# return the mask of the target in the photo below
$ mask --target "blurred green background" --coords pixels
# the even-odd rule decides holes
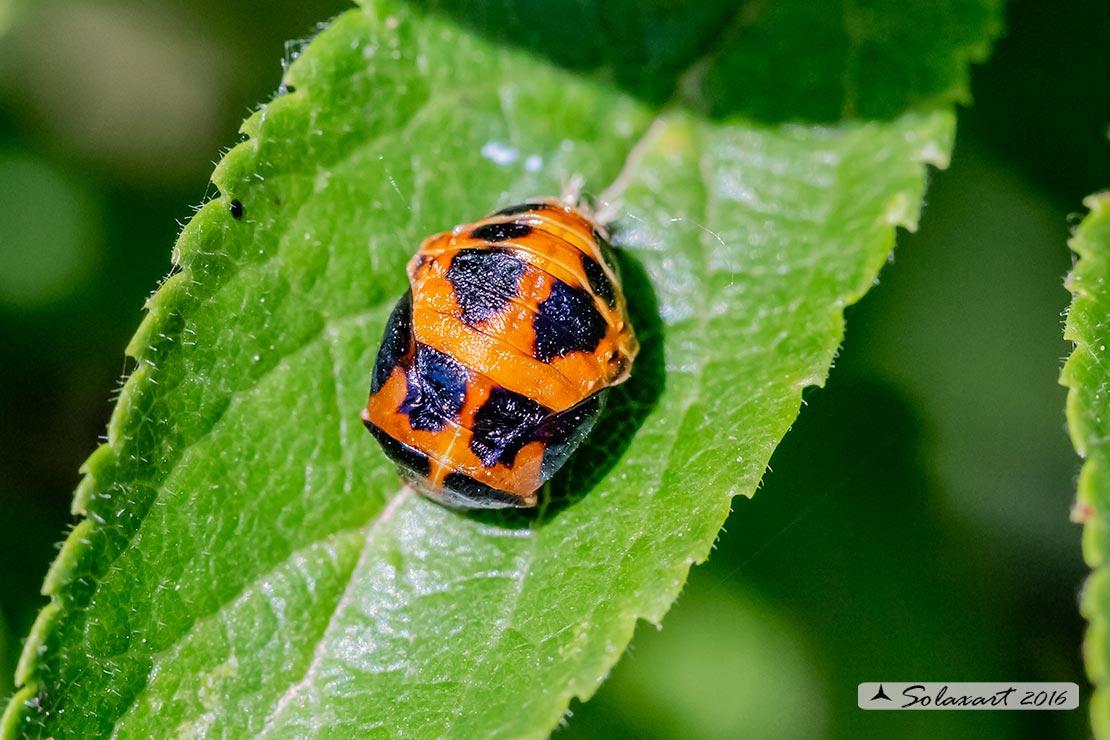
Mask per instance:
[[[973,71],[974,106],[963,112],[952,167],[933,176],[920,231],[903,235],[876,288],[849,313],[847,338],[825,389],[808,391],[804,409],[754,500],[738,500],[710,563],[697,569],[661,631],[642,625],[631,648],[592,703],[575,705],[560,738],[789,738],[1086,737],[1086,712],[862,712],[855,707],[856,684],[864,680],[1075,681],[1083,686],[1077,597],[1086,572],[1079,554],[1079,528],[1068,521],[1079,463],[1067,439],[1058,371],[1069,348],[1060,336],[1068,295],[1061,285],[1071,259],[1065,244],[1084,195],[1110,185],[1110,150],[1104,139],[1110,116],[1110,11],[1091,0],[1058,4],[1015,2],[991,61]],[[72,519],[67,510],[80,464],[99,442],[126,366],[122,350],[140,320],[143,300],[169,270],[170,247],[193,205],[204,201],[213,161],[235,141],[240,120],[276,90],[283,60],[324,20],[348,7],[337,0],[278,0],[260,5],[246,0],[80,2],[0,0],[0,559],[0,693],[8,694],[20,643],[43,602],[38,587]]]

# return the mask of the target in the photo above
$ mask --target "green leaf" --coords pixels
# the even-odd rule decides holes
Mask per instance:
[[[22,686],[3,717],[3,737],[338,737],[369,736],[544,737],[574,697],[588,698],[621,654],[639,617],[658,623],[682,587],[691,564],[705,559],[736,495],[752,494],[774,448],[798,412],[803,387],[822,383],[843,333],[842,310],[868,290],[893,245],[895,226],[915,227],[925,184],[925,163],[945,166],[954,134],[951,101],[964,96],[967,61],[982,54],[998,20],[994,2],[942,18],[970,18],[918,60],[898,44],[899,63],[931,71],[908,93],[843,62],[843,51],[889,48],[899,34],[930,36],[928,4],[878,9],[841,27],[845,41],[827,61],[843,69],[827,99],[880,100],[886,93],[904,102],[889,118],[808,124],[771,121],[758,93],[730,83],[716,65],[746,43],[770,49],[786,31],[777,16],[738,14],[727,4],[585,4],[561,17],[561,4],[490,4],[474,15],[448,2],[430,9],[383,0],[338,17],[288,69],[281,95],[254,114],[213,178],[221,193],[191,220],[174,248],[174,273],[148,301],[148,315],[127,350],[136,363],[109,426],[107,442],[88,460],[73,510],[85,517],[69,536],[43,587],[51,597],[27,642],[16,679]],[[641,354],[592,437],[550,486],[550,502],[537,512],[459,514],[406,490],[358,420],[384,321],[405,286],[404,263],[423,237],[529,196],[557,193],[575,175],[616,203],[616,235]],[[814,84],[781,78],[782,118],[803,119]],[[778,71],[769,68],[745,81],[765,92]],[[566,31],[585,53],[567,54]]]
[[[1075,347],[1062,372],[1061,382],[1068,387],[1067,417],[1074,448],[1085,460],[1079,479],[1075,518],[1085,523],[1083,537],[1084,558],[1093,571],[1083,590],[1081,612],[1090,623],[1083,648],[1087,671],[1095,690],[1090,707],[1094,736],[1100,740],[1110,739],[1110,477],[1110,416],[1107,395],[1110,384],[1107,349],[1110,342],[1110,242],[1110,194],[1100,194],[1088,198],[1085,203],[1090,210],[1069,244],[1079,258],[1066,283],[1073,297],[1065,328],[1065,338],[1075,342]]]

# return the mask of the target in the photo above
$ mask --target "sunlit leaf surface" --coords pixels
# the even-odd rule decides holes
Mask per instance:
[[[1110,478],[1110,357],[1107,353],[1110,338],[1110,196],[1103,194],[1086,199],[1090,212],[1080,225],[1070,245],[1080,259],[1066,281],[1073,298],[1064,335],[1076,344],[1063,372],[1061,382],[1069,387],[1067,410],[1068,423],[1075,448],[1085,460],[1079,480],[1075,517],[1085,523],[1083,542],[1084,557],[1093,571],[1082,592],[1081,611],[1090,622],[1083,649],[1087,670],[1095,689],[1090,708],[1095,737],[1104,740],[1110,737]]]
[[[417,7],[383,0],[338,17],[287,71],[281,95],[254,114],[213,178],[220,191],[187,225],[174,251],[175,274],[159,288],[128,351],[136,360],[103,445],[90,459],[73,508],[84,517],[68,539],[44,586],[52,598],[29,639],[17,677],[22,687],[4,716],[5,737],[543,737],[557,724],[572,696],[589,697],[621,654],[638,618],[660,621],[692,566],[706,557],[736,494],[749,495],[798,410],[803,387],[822,383],[843,331],[842,309],[867,291],[893,245],[896,226],[915,226],[929,164],[945,166],[953,135],[952,100],[963,97],[967,61],[982,54],[994,24],[993,8],[953,2],[954,14],[925,3],[834,20],[798,5],[785,17],[710,4],[590,5],[546,25],[554,4]],[[630,381],[615,391],[594,435],[550,486],[547,503],[532,513],[459,514],[407,491],[359,421],[384,320],[405,287],[404,263],[423,237],[529,196],[558,193],[577,174],[588,192],[612,201],[625,284],[642,350]],[[805,14],[820,15],[821,38],[834,38],[816,78],[767,65],[743,76],[737,62],[805,26]],[[873,75],[873,58],[897,63],[902,75]],[[957,33],[931,34],[929,24],[940,18]],[[584,52],[567,54],[569,28]]]

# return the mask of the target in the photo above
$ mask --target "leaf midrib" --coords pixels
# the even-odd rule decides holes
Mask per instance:
[[[378,302],[369,308],[336,317],[321,316],[322,322],[319,328],[307,335],[303,343],[287,351],[267,369],[250,380],[248,384],[227,393],[226,400],[212,424],[202,433],[181,445],[175,459],[161,468],[163,474],[158,478],[147,482],[157,490],[150,506],[155,505],[162,495],[164,483],[172,474],[187,450],[212,435],[224,421],[224,415],[235,399],[249,395],[254,392],[262,381],[282,365],[284,361],[319,341],[337,324],[360,318],[367,318],[390,304],[387,299]],[[696,54],[680,75],[676,75],[676,85],[668,102],[657,108],[657,113],[642,129],[635,141],[629,146],[625,163],[605,193],[611,192],[627,168],[634,167],[636,163],[630,161],[651,133],[654,126],[664,120],[670,108],[680,105],[682,93],[681,82],[698,65],[707,64],[720,53],[721,47],[731,36],[738,20],[743,12],[742,8],[733,12],[727,23],[721,23],[706,45],[709,50],[703,54]],[[241,588],[209,612],[195,616],[189,627],[160,652],[149,655],[153,664],[160,656],[175,649],[192,634],[197,624],[210,619],[219,614],[261,579],[287,562],[298,551],[312,547],[350,528],[325,533],[313,540],[307,542],[300,548],[272,561],[268,569],[244,580]],[[327,166],[334,168],[368,148],[381,145],[393,137],[404,139],[410,134],[414,124],[453,96],[436,94],[427,98],[405,122],[401,127],[383,132],[377,136],[346,151],[329,162]],[[354,580],[354,576],[367,552],[367,545],[376,529],[383,521],[388,522],[384,512],[395,512],[404,504],[406,488],[402,487],[387,502],[384,508],[370,515],[366,522],[356,529],[370,526],[370,531],[365,539],[356,564],[347,575],[343,594],[334,606],[327,625],[318,642],[318,649],[344,603]],[[280,250],[275,250],[262,260],[244,265],[235,262],[236,270],[221,281],[219,285],[201,301],[202,305],[210,302],[249,269],[253,271],[263,268],[279,256]],[[683,423],[674,426],[670,442],[666,443],[669,448],[668,460],[672,459],[679,433],[700,395],[700,383],[696,383],[692,396],[681,402]],[[147,673],[142,689],[135,693],[131,700],[116,716],[113,737],[118,730],[120,720],[134,710],[149,688],[151,671]],[[142,530],[147,519],[146,515],[130,534],[125,544],[115,553],[107,564],[106,572],[110,571],[111,564],[115,562],[132,548],[136,537]],[[184,265],[161,290],[166,290],[174,280],[186,280],[193,273],[188,264],[188,255],[184,255],[181,261]],[[219,167],[224,168],[227,159],[235,155],[235,149],[256,146],[261,132],[257,129],[248,139],[235,147]],[[221,210],[221,200],[212,200],[195,215],[194,219],[209,217],[209,212]],[[635,612],[645,613],[647,608],[622,612],[622,625],[625,629],[641,615]],[[560,695],[560,702],[564,703],[576,695],[586,698],[585,694],[578,694],[573,681]],[[306,97],[307,88],[298,88],[295,92],[282,96],[284,105],[291,105],[294,99]],[[702,309],[698,321],[702,333],[707,325],[706,297],[702,296]],[[301,681],[290,686],[282,695],[284,697],[307,677],[316,663],[317,656],[315,651],[313,660]],[[709,268],[704,240],[700,235],[698,241],[707,272]],[[290,221],[294,220],[312,199],[306,198],[300,202]],[[94,666],[90,660],[69,684],[74,686],[78,678]],[[455,97],[473,94],[482,89],[481,85],[458,92]],[[685,572],[691,564],[688,560],[677,565],[672,572]],[[665,474],[659,473],[651,494],[656,494]],[[518,598],[528,575],[526,568],[520,579]],[[286,175],[308,177],[310,173],[293,170]],[[702,378],[705,367],[704,362],[698,366],[698,379]],[[118,445],[108,443],[109,448],[118,456]],[[34,679],[41,681],[41,661]],[[271,715],[275,717],[280,708],[280,698]],[[105,581],[99,580],[93,595],[100,590]],[[338,398],[339,384],[335,384],[332,395]],[[346,474],[344,484],[349,490],[350,476]],[[132,652],[134,648],[129,644],[123,655]],[[709,205],[703,196],[702,201],[707,212]],[[136,360],[143,361],[141,354],[136,352]],[[486,653],[486,659],[492,650],[492,642]],[[612,192],[618,199],[621,193],[617,190]],[[418,43],[425,43],[425,38],[421,35]],[[642,516],[646,518],[647,510],[645,505]],[[596,614],[597,606],[591,612],[591,617]],[[334,377],[334,356],[331,365]],[[636,539],[644,537],[642,530]],[[263,737],[268,732],[264,724]],[[154,318],[153,309],[148,321]],[[95,479],[95,472],[89,472],[91,476]],[[339,421],[343,420],[340,409]],[[533,537],[533,544],[539,538]],[[330,260],[335,254],[329,254]],[[62,593],[54,596],[60,598]],[[313,193],[319,192],[314,188]]]

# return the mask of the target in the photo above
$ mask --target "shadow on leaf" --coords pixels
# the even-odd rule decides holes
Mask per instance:
[[[738,116],[763,123],[797,122],[830,123],[850,119],[891,119],[914,107],[963,102],[967,99],[966,61],[984,59],[988,47],[981,40],[999,33],[1001,12],[993,0],[967,3],[962,0],[887,0],[869,4],[834,6],[802,0],[739,3],[722,0],[584,0],[574,3],[557,0],[410,0],[412,5],[443,14],[499,44],[515,45],[569,70],[594,74],[657,107],[672,100],[716,119]]]

